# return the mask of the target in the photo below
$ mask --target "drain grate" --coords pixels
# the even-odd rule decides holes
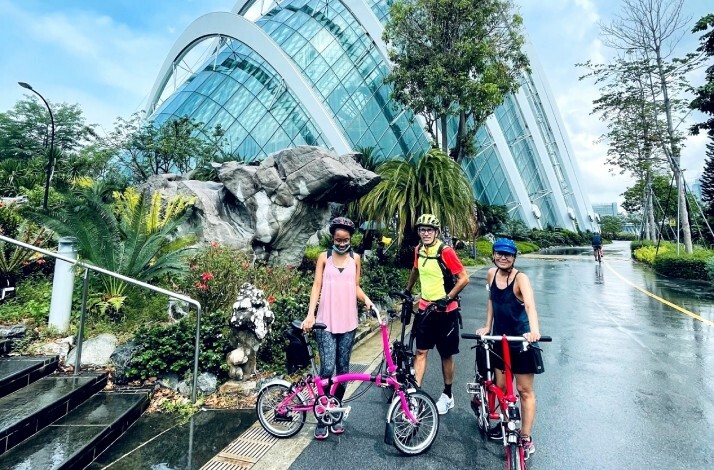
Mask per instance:
[[[277,439],[269,434],[257,422],[242,434],[202,467],[201,470],[238,470],[249,469],[273,446]]]
[[[262,427],[259,422],[256,422],[202,467],[201,470],[247,470],[251,468],[271,449],[278,439],[266,432]],[[367,370],[370,365],[360,364],[350,364],[350,371],[353,373],[361,373]],[[348,389],[348,397],[350,392]]]

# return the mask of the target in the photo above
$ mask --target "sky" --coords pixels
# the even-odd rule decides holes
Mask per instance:
[[[109,132],[117,117],[127,118],[133,113],[143,109],[157,74],[172,45],[190,23],[203,14],[215,11],[229,11],[236,2],[232,0],[61,0],[0,0],[0,111],[9,110],[27,91],[17,85],[18,81],[28,82],[50,102],[78,103],[83,110],[88,122],[98,124],[101,131]],[[574,64],[587,61],[604,62],[614,54],[601,42],[599,24],[608,24],[622,6],[620,0],[515,0],[524,19],[527,35],[534,48],[559,108],[581,173],[581,185],[593,204],[623,201],[621,194],[633,181],[605,164],[607,145],[595,142],[604,131],[604,126],[596,116],[591,115],[592,101],[600,94],[592,82],[577,80],[585,72]],[[701,171],[704,162],[706,137],[687,137],[682,154],[682,164],[687,180],[692,182]],[[714,0],[685,0],[684,11],[692,26],[698,18],[714,11]],[[698,36],[686,32],[681,44],[682,53],[694,50],[698,44]],[[691,78],[693,85],[701,85],[705,73],[698,71]],[[703,120],[701,115],[691,115],[690,122]]]

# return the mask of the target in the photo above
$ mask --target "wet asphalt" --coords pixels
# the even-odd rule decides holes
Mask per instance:
[[[535,381],[538,409],[533,434],[537,450],[529,461],[529,469],[712,469],[714,459],[714,326],[693,318],[632,287],[627,281],[707,320],[714,321],[714,291],[708,283],[666,279],[630,259],[629,243],[619,242],[605,246],[603,266],[596,265],[588,248],[568,250],[566,256],[555,254],[535,258],[519,257],[515,265],[530,277],[534,289],[542,334],[554,336],[553,343],[542,343],[546,371]],[[354,402],[344,435],[310,443],[290,468],[294,469],[339,468],[481,469],[504,468],[503,449],[499,443],[483,440],[476,429],[465,384],[473,378],[474,356],[468,341],[462,339],[454,383],[455,408],[441,418],[438,436],[430,450],[417,457],[406,457],[382,441],[387,407],[380,390],[373,387]],[[464,331],[473,331],[485,322],[486,288],[486,268],[476,271],[462,297]],[[440,364],[435,350],[430,356],[423,388],[436,399],[442,391]]]

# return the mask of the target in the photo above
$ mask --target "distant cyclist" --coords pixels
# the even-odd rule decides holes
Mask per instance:
[[[593,247],[595,259],[597,262],[598,258],[598,253],[602,258],[602,238],[600,234],[601,233],[595,232],[592,237],[592,241],[591,244]]]

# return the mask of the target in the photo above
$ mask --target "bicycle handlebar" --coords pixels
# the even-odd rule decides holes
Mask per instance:
[[[411,295],[407,295],[402,292],[389,292],[388,296],[393,297],[397,297],[405,301],[413,300],[413,298]]]
[[[297,330],[301,330],[302,328],[302,321],[296,319],[291,322],[291,326]],[[327,328],[326,324],[320,323],[315,323],[312,328],[314,330],[323,330]]]
[[[470,339],[492,341],[501,341],[504,336],[492,335],[480,335],[469,333],[462,333],[460,338],[466,339]],[[527,340],[522,336],[506,336],[507,341],[512,342],[526,342]],[[541,336],[538,342],[552,342],[552,337],[548,336]]]

